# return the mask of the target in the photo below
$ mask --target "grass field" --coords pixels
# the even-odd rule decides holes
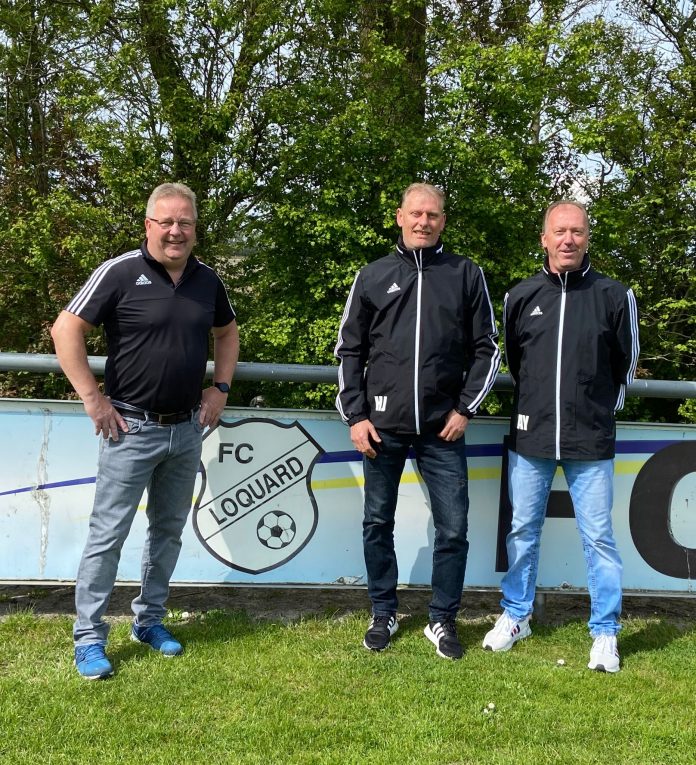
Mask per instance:
[[[392,647],[380,655],[367,652],[361,644],[368,611],[306,618],[290,623],[253,621],[245,613],[214,610],[169,624],[186,645],[185,656],[169,660],[128,639],[129,622],[116,620],[108,649],[117,674],[108,681],[88,682],[78,676],[72,664],[71,618],[39,616],[25,610],[0,619],[0,761],[4,764],[163,763],[246,763],[439,763],[693,763],[696,756],[696,629],[659,618],[626,619],[620,641],[623,669],[615,676],[586,670],[590,642],[584,623],[574,620],[556,627],[534,626],[534,635],[505,655],[482,651],[479,644],[491,621],[459,621],[459,631],[468,651],[459,663],[439,659],[421,632],[425,621],[420,615],[405,619]]]

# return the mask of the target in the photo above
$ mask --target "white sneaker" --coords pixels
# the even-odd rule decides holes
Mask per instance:
[[[504,612],[497,620],[493,629],[488,632],[484,638],[482,645],[484,649],[494,651],[509,651],[516,642],[531,635],[532,631],[529,625],[530,617],[528,616],[521,620],[518,620]]]
[[[613,635],[603,634],[595,638],[590,653],[590,661],[588,665],[588,669],[604,672],[615,673],[620,670],[620,659],[617,644],[617,638]]]

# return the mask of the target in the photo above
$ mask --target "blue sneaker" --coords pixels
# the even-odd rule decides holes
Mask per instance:
[[[148,644],[154,649],[168,657],[179,655],[183,653],[183,647],[162,624],[158,624],[147,627],[143,627],[133,624],[131,632],[131,640]]]
[[[93,644],[79,645],[75,647],[75,665],[81,676],[87,679],[92,680],[104,679],[113,675],[113,668],[105,653],[104,645],[99,643]]]

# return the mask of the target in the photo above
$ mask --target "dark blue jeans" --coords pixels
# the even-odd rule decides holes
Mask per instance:
[[[368,579],[368,590],[374,614],[396,614],[398,603],[396,594],[398,571],[393,535],[399,484],[410,447],[414,449],[417,466],[428,489],[435,530],[432,575],[432,598],[429,609],[431,622],[454,617],[460,606],[468,549],[467,533],[468,497],[468,480],[464,438],[454,442],[443,441],[436,434],[404,435],[379,431],[382,443],[374,460],[364,457],[365,497],[363,529],[364,554]]]

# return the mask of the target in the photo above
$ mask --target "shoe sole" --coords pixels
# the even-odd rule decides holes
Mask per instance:
[[[81,678],[91,681],[108,679],[114,675],[114,670],[111,670],[110,672],[97,675],[86,675],[79,672],[79,669],[78,672]],[[74,665],[77,669],[77,665],[74,661]]]
[[[363,640],[363,646],[368,650],[372,652],[381,652],[387,649],[391,646],[391,641],[386,644],[383,648],[373,647],[369,646],[365,640]]]
[[[593,666],[590,664],[588,664],[588,669],[599,672],[604,673],[612,674],[620,672],[620,667],[618,666],[614,668],[608,668],[604,665],[600,664]]]
[[[483,649],[492,652],[505,652],[510,650],[519,641],[531,636],[532,631],[527,624],[527,628],[522,628],[518,634],[512,638],[511,642],[503,647],[496,648],[484,641],[482,644]]]
[[[440,657],[447,660],[454,661],[458,660],[463,657],[448,656],[442,652],[439,647],[439,642],[435,636],[430,629],[428,624],[424,629],[424,634],[429,641],[436,647],[436,654]]]

